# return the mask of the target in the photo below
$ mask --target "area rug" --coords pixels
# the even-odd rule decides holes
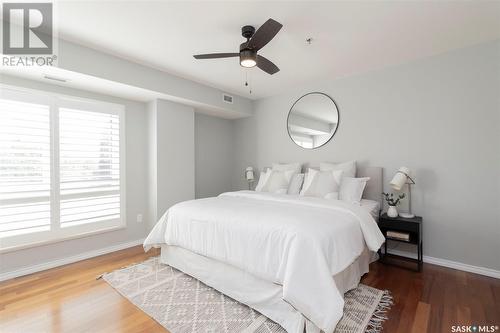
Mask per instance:
[[[142,263],[136,264],[102,275],[102,278],[126,298],[172,333],[211,332],[217,333],[221,332],[264,333],[281,333],[285,331],[282,327],[258,312],[245,305],[240,303],[195,279],[172,267],[161,263],[159,257],[152,257]],[[345,294],[345,301],[344,314],[335,331],[341,333],[381,332],[383,321],[387,319],[386,313],[392,304],[392,298],[388,291],[383,291],[361,284],[357,288]]]

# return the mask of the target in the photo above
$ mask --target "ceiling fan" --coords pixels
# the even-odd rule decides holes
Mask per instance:
[[[240,65],[248,68],[256,66],[270,75],[277,73],[279,69],[276,65],[266,58],[256,53],[266,45],[266,44],[272,40],[282,27],[282,24],[272,19],[268,19],[256,32],[255,27],[247,25],[242,27],[242,36],[248,40],[241,44],[239,53],[218,53],[193,55],[193,57],[197,59],[210,59],[236,57],[240,57]]]

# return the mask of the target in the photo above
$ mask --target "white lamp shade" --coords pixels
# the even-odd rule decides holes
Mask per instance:
[[[390,184],[393,189],[398,191],[402,189],[402,187],[406,184],[407,178],[410,174],[410,172],[409,168],[405,167],[401,167],[395,175],[391,181]]]
[[[254,179],[254,172],[252,167],[247,167],[245,172],[245,176],[247,181],[253,181]]]

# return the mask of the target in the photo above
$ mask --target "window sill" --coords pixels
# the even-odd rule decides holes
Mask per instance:
[[[3,254],[31,248],[57,243],[65,241],[87,237],[104,233],[116,231],[126,229],[126,224],[121,226],[114,226],[86,232],[83,232],[71,235],[40,241],[38,241],[27,244],[16,245],[3,248],[0,248],[0,254]]]

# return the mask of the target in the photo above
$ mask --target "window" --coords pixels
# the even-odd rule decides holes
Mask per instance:
[[[50,229],[50,187],[51,183],[50,168],[50,106],[37,104],[12,101],[1,99],[0,104],[0,211],[0,236],[4,237],[41,231],[46,231]]]
[[[33,91],[22,91],[1,87],[0,102],[0,249],[4,250],[44,242],[58,240],[121,227],[125,225],[124,201],[124,111],[122,106],[113,104],[38,93]]]
[[[116,219],[120,217],[119,127],[119,119],[117,115],[98,113],[65,108],[60,108],[59,113],[60,195],[61,227],[97,222],[110,219]]]

